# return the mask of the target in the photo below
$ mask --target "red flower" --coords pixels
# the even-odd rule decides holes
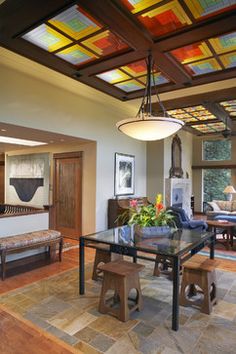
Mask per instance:
[[[161,203],[156,203],[156,208],[159,213],[162,209],[164,209],[164,205]]]
[[[135,200],[131,200],[130,203],[130,207],[135,208],[136,208],[138,204],[137,200],[133,199]]]

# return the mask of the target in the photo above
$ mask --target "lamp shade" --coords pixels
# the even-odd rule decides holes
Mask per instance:
[[[129,136],[136,139],[146,141],[151,141],[163,139],[175,133],[180,129],[181,129],[184,124],[185,123],[177,119],[166,117],[160,117],[150,116],[144,119],[137,118],[127,119],[121,121],[116,124],[117,127],[120,131]]]
[[[227,186],[224,190],[223,193],[227,194],[230,193],[236,193],[236,191],[233,186],[229,186],[231,185]]]

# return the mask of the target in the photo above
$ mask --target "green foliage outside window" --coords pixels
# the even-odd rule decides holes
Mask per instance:
[[[225,195],[223,192],[226,186],[231,184],[231,169],[209,169],[203,169],[204,196],[204,201],[212,201],[213,199],[220,200],[225,200]],[[231,140],[209,140],[203,142],[203,159],[210,161],[222,161],[231,159]]]
[[[229,140],[209,140],[203,142],[203,160],[214,161],[230,160],[231,158],[231,141]]]
[[[204,194],[204,201],[212,201],[213,199],[220,200],[225,200],[225,195],[223,192],[226,186],[231,184],[231,170],[229,169],[204,169],[203,172]]]

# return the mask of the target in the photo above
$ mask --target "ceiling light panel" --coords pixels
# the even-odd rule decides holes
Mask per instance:
[[[113,85],[120,89],[126,92],[131,92],[143,89],[145,88],[145,86],[139,82],[135,80],[131,80],[127,81]]]
[[[34,147],[35,146],[46,145],[47,143],[23,139],[10,137],[2,136],[0,136],[0,143],[6,143],[11,144],[22,145]]]
[[[236,32],[232,32],[227,34],[210,39],[209,40],[214,49],[217,54],[220,54],[236,50]]]
[[[228,68],[232,68],[236,67],[236,52],[231,52],[233,53],[227,53],[229,54],[222,55],[219,57],[221,61],[226,69]]]
[[[87,63],[94,60],[98,57],[89,51],[82,47],[76,44],[56,53],[55,55],[71,63],[71,64],[78,65]]]

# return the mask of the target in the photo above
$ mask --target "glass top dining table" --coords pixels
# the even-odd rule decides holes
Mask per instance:
[[[80,237],[80,257],[79,261],[80,265],[79,269],[80,281],[80,294],[85,294],[84,265],[84,247],[91,247],[96,248],[96,244],[101,243],[110,246],[108,251],[133,257],[133,261],[136,262],[138,258],[149,259],[153,261],[153,258],[146,257],[145,254],[159,255],[163,259],[167,259],[172,263],[173,281],[172,317],[172,329],[177,331],[179,327],[179,300],[180,270],[180,265],[207,245],[209,245],[209,256],[212,260],[214,256],[215,233],[211,232],[199,232],[187,229],[170,229],[170,231],[164,235],[157,235],[145,236],[141,235],[135,231],[134,227],[125,226],[115,228]]]

